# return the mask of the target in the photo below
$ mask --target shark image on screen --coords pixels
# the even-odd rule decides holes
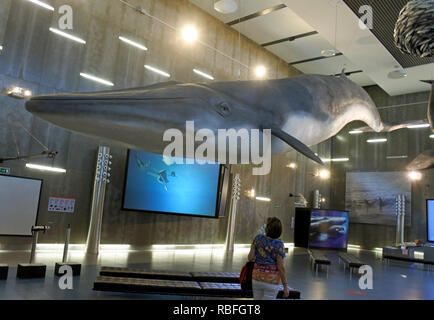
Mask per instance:
[[[427,225],[428,241],[430,242],[434,242],[434,199],[430,199],[428,200],[427,201]]]
[[[344,211],[329,210],[313,209],[311,212],[311,219],[309,239],[309,246],[316,248],[341,249],[346,249],[348,240],[348,229],[349,225],[348,212]]]
[[[184,164],[177,164],[176,158],[134,150],[129,150],[124,194],[123,209],[126,210],[167,213],[215,218],[217,213],[218,199],[220,180],[220,164]]]

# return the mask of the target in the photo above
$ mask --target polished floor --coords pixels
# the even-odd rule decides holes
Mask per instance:
[[[45,279],[26,280],[16,279],[16,267],[18,263],[27,262],[30,252],[20,251],[0,251],[0,263],[6,263],[10,265],[9,276],[7,280],[0,280],[0,299],[162,299],[204,299],[200,297],[148,295],[98,292],[92,290],[92,286],[101,266],[122,266],[158,270],[189,271],[222,271],[239,272],[246,259],[248,249],[235,249],[234,255],[227,257],[222,249],[184,249],[174,250],[128,251],[120,250],[104,251],[97,257],[86,256],[82,251],[70,251],[69,257],[70,261],[79,262],[83,264],[81,277],[74,277],[74,290],[60,290],[58,282],[58,278],[54,276],[54,263],[61,260],[62,254],[61,250],[41,250],[37,252],[36,263],[47,263],[47,275]],[[311,271],[307,252],[303,249],[290,249],[286,260],[286,264],[288,279],[290,286],[301,291],[303,299],[373,299],[378,300],[391,299],[425,299],[434,300],[434,273],[422,265],[403,262],[382,263],[381,254],[368,251],[350,251],[372,267],[374,273],[372,290],[360,290],[359,285],[359,276],[355,273],[350,281],[348,270],[344,273],[343,266],[338,262],[337,253],[333,252],[326,253],[333,262],[327,278],[325,271],[319,272],[318,276]]]

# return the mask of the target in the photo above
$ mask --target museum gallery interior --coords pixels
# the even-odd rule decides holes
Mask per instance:
[[[93,300],[256,299],[259,282],[276,288],[274,296],[289,304],[295,300],[434,300],[434,0],[14,0],[0,0],[0,262],[0,300],[67,299]],[[269,283],[258,275],[266,267],[279,277]]]

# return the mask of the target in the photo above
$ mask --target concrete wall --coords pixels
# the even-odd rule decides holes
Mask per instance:
[[[16,85],[32,90],[33,94],[102,90],[108,88],[80,77],[79,72],[86,72],[112,81],[117,89],[145,85],[166,80],[154,73],[145,71],[143,64],[153,65],[170,72],[173,81],[204,81],[192,72],[193,67],[212,73],[217,80],[252,79],[254,66],[260,63],[267,66],[269,78],[291,77],[299,73],[295,69],[225,25],[184,0],[128,0],[135,5],[141,5],[151,14],[178,28],[188,22],[197,25],[202,40],[218,50],[250,67],[246,68],[217,52],[201,45],[186,45],[175,31],[155,20],[140,14],[116,0],[50,0],[55,9],[54,13],[23,0],[1,0],[0,5],[0,43],[4,48],[0,55],[0,88]],[[67,132],[33,117],[24,110],[24,101],[0,95],[0,152],[2,156],[15,154],[12,127],[8,119],[9,114],[15,116],[29,130],[48,147],[60,151],[56,160],[41,159],[31,161],[66,168],[67,174],[46,173],[25,169],[25,161],[13,161],[2,165],[12,168],[12,175],[44,179],[38,223],[51,225],[52,229],[46,234],[40,236],[40,242],[53,243],[63,242],[66,225],[72,223],[72,243],[85,243],[89,221],[90,198],[97,147],[103,142]],[[217,220],[120,211],[127,149],[112,146],[113,156],[112,182],[108,188],[102,231],[102,243],[129,244],[139,247],[157,243],[222,243],[226,232],[227,218]],[[249,166],[233,168],[242,172],[243,187],[255,187],[258,193],[273,197],[272,206],[243,198],[240,205],[236,238],[237,243],[248,243],[268,216],[277,215],[285,221],[284,241],[292,241],[289,224],[293,209],[292,199],[287,196],[291,192],[302,192],[310,199],[313,189],[318,188],[327,196],[329,187],[313,180],[314,165],[298,155],[291,153],[274,158],[272,173],[265,177],[251,177]],[[70,32],[88,41],[86,46],[70,41],[48,31],[50,26],[57,27],[59,16],[56,8],[64,4],[70,4],[74,10],[74,29]],[[48,197],[53,195],[77,198],[75,214],[47,213]],[[16,132],[21,153],[41,152],[41,147],[19,128]],[[30,243],[28,238],[12,237],[0,237],[0,248],[19,248]],[[146,53],[118,41],[120,34],[143,42],[149,49]],[[285,167],[287,161],[296,156],[300,168],[295,172]],[[325,143],[316,148],[322,157],[330,154],[330,143]]]
[[[331,184],[331,200],[332,206],[340,208],[345,207],[345,182],[346,172],[357,171],[367,172],[384,171],[405,171],[408,164],[418,155],[425,150],[434,148],[434,140],[429,138],[430,129],[402,129],[394,132],[377,134],[373,133],[358,135],[348,135],[349,130],[365,125],[362,123],[352,123],[345,127],[332,141],[332,153],[334,157],[350,157],[350,162],[332,164],[333,173]],[[366,88],[368,92],[377,104],[383,121],[400,123],[404,121],[426,119],[429,92],[425,92],[391,97],[378,87],[374,86]],[[423,170],[423,179],[412,183],[411,216],[411,227],[406,227],[405,236],[406,241],[412,241],[416,239],[426,240],[426,198],[434,198],[434,170]],[[366,248],[380,247],[384,245],[392,245],[395,241],[395,226],[359,224],[350,224],[349,243],[360,245]],[[367,144],[366,139],[379,136],[388,138],[388,142],[383,144]],[[407,155],[408,159],[386,159],[387,156],[398,156]]]

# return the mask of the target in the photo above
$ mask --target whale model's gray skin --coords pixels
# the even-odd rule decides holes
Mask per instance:
[[[273,154],[289,150],[290,146],[317,162],[322,162],[307,146],[315,145],[337,134],[347,123],[357,120],[363,121],[376,131],[381,131],[384,127],[374,103],[365,90],[344,76],[338,77],[318,75],[302,75],[297,77],[272,80],[214,82],[209,84],[168,82],[145,87],[120,90],[86,93],[60,94],[33,97],[26,104],[27,110],[42,119],[69,130],[105,140],[118,142],[127,147],[161,154],[168,143],[163,141],[163,133],[170,128],[186,131],[186,121],[194,119],[195,131],[204,128],[212,129],[217,134],[217,129],[270,129],[273,136],[272,145]]]
[[[407,170],[417,171],[420,170],[428,169],[432,167],[434,167],[434,149],[430,149],[430,150],[425,151],[417,156],[407,167]]]
[[[431,129],[434,133],[434,81],[432,80],[423,80],[421,81],[430,84],[431,84],[431,89],[428,106],[428,113],[427,111],[428,116],[428,120],[430,124],[431,128]]]

